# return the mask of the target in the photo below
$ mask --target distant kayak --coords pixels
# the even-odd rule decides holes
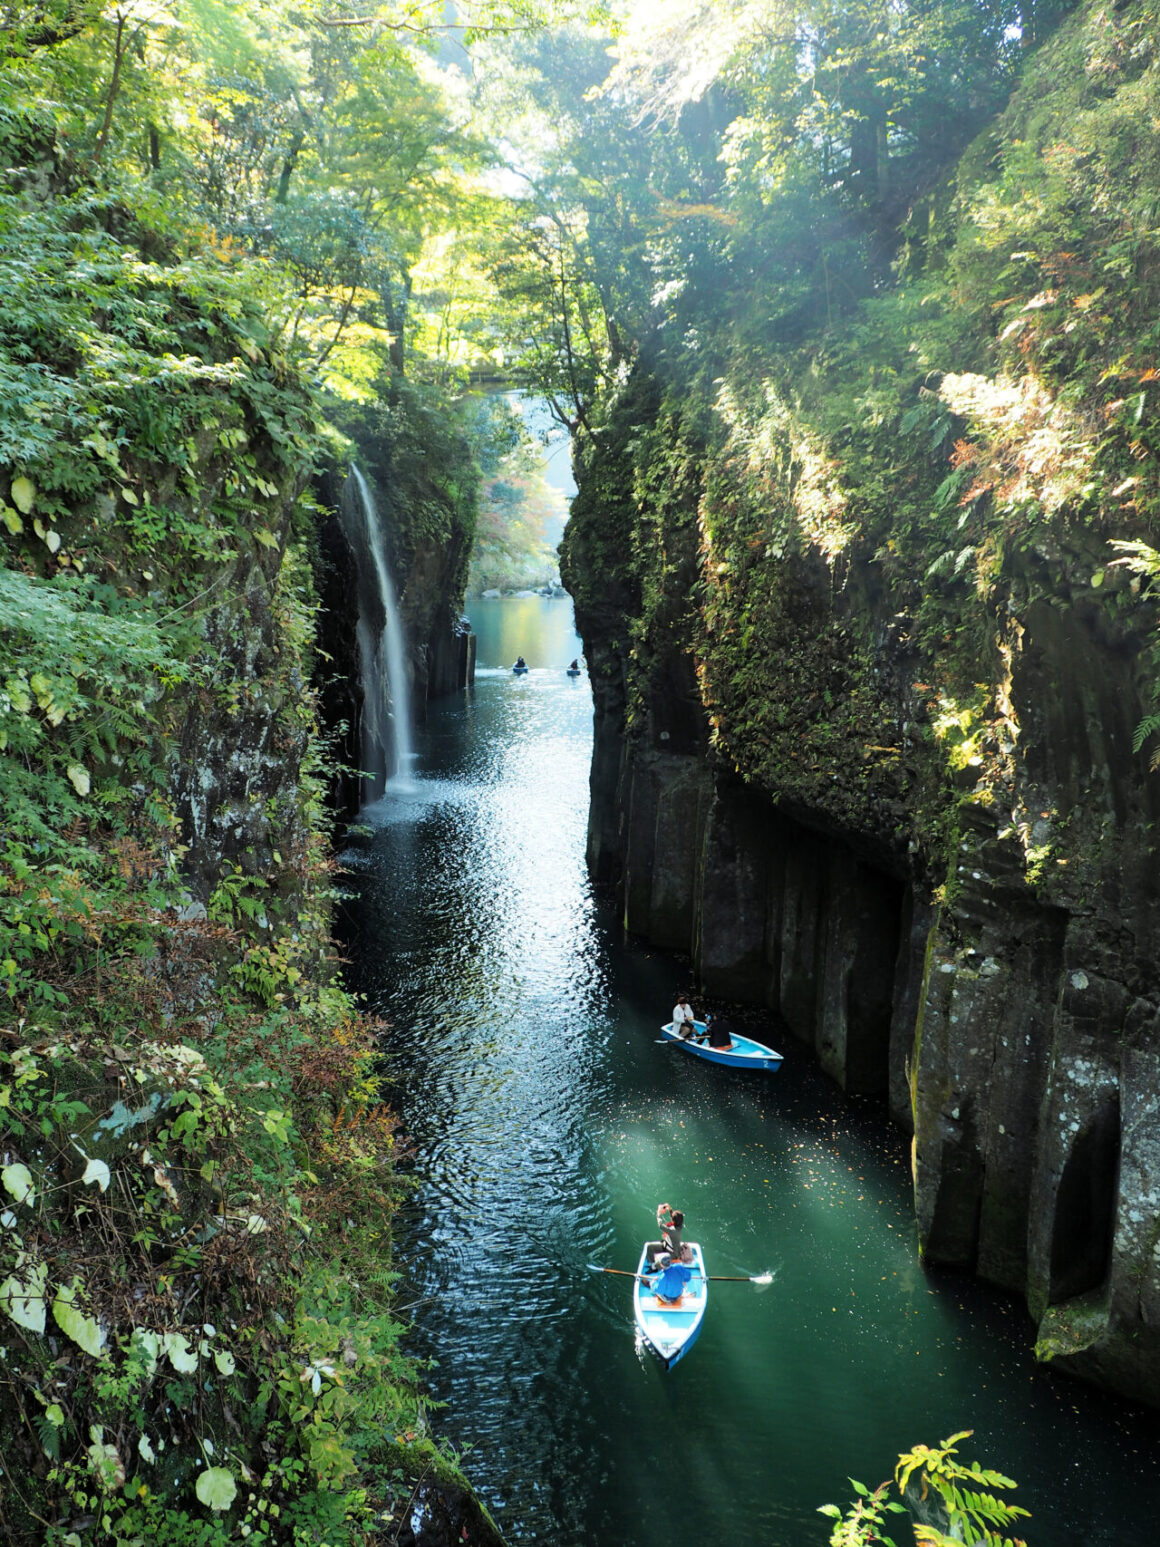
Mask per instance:
[[[674,1022],[661,1027],[663,1038],[707,1061],[736,1068],[776,1072],[783,1062],[782,1055],[754,1040],[740,1035],[734,1031],[731,1035],[732,1047],[727,1049],[715,1048],[704,1043],[680,1037]],[[707,1029],[704,1023],[694,1021],[697,1036],[705,1036]]]
[[[634,1312],[636,1325],[645,1343],[666,1368],[671,1368],[692,1346],[700,1332],[707,1304],[707,1283],[703,1255],[698,1243],[688,1242],[691,1259],[687,1279],[676,1301],[670,1302],[659,1298],[656,1291],[662,1276],[660,1272],[648,1273],[647,1244],[642,1253],[634,1289]]]

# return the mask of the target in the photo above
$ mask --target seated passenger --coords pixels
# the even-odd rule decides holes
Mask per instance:
[[[695,1014],[686,996],[681,995],[674,1009],[672,1015],[672,1024],[678,1035],[683,1039],[687,1040],[695,1036]]]
[[[683,1242],[684,1213],[674,1209],[668,1202],[658,1205],[656,1213],[657,1224],[662,1236],[661,1240],[646,1243],[646,1259],[650,1269],[665,1265],[670,1261],[691,1261],[691,1254]]]

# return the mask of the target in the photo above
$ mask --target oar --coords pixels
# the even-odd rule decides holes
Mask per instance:
[[[734,1276],[706,1275],[708,1281],[719,1282],[747,1282],[764,1285],[773,1282],[773,1273],[768,1271],[762,1274],[754,1276]],[[649,1275],[644,1275],[593,1264],[587,1264],[587,1270],[641,1279]],[[656,1269],[658,1273],[664,1270]]]

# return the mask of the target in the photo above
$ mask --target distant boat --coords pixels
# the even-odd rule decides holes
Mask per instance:
[[[570,667],[566,669],[566,674],[571,677],[577,677],[581,675],[581,668],[577,667]]]
[[[517,662],[512,668],[513,674],[523,674],[527,673],[529,669],[526,664]]]
[[[691,1254],[690,1277],[680,1298],[675,1304],[659,1300],[654,1287],[660,1271],[650,1272],[646,1245],[642,1251],[634,1288],[634,1312],[635,1322],[644,1342],[666,1368],[672,1368],[692,1346],[700,1332],[707,1304],[707,1280],[703,1256],[699,1243],[687,1242]]]
[[[711,1062],[741,1069],[777,1071],[783,1062],[782,1055],[750,1038],[731,1032],[732,1048],[718,1049],[679,1035],[674,1022],[661,1027],[662,1038],[680,1046],[696,1056]],[[694,1021],[694,1027],[698,1036],[705,1036],[707,1029],[705,1023]]]

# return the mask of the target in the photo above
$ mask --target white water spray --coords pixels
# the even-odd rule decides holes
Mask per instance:
[[[364,770],[371,776],[365,785],[363,805],[373,802],[388,788],[411,788],[412,753],[409,679],[404,635],[378,512],[370,489],[360,470],[352,465],[342,504],[343,523],[357,558],[369,557],[371,574],[364,563],[359,563],[359,611],[357,627],[364,699],[361,732],[361,759]],[[346,495],[352,483],[358,498]]]

